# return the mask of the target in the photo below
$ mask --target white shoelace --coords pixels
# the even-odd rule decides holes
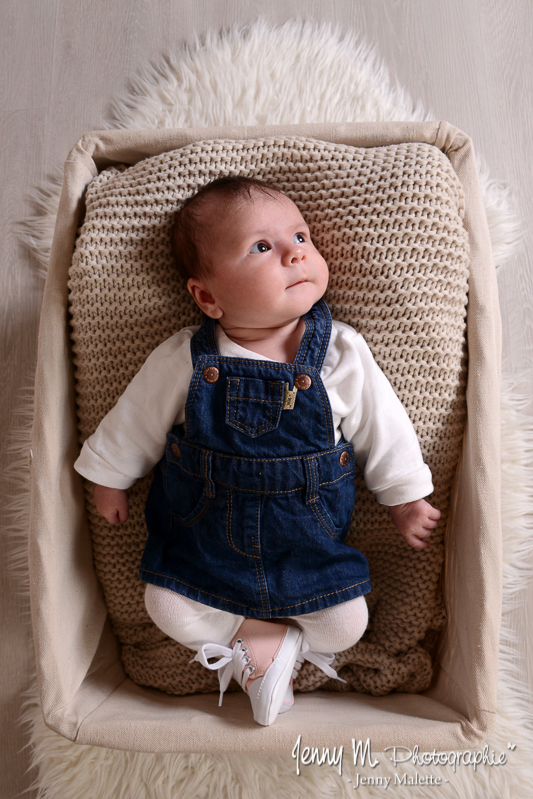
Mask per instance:
[[[331,665],[335,658],[334,654],[328,654],[317,652],[311,650],[308,642],[304,637],[301,649],[296,661],[295,668],[293,671],[293,678],[296,677],[298,671],[305,660],[309,661],[315,665],[328,676],[346,684],[346,680],[338,676],[337,672]]]
[[[244,691],[248,679],[254,668],[249,666],[250,660],[242,647],[242,640],[238,638],[232,648],[214,643],[204,644],[189,663],[197,661],[210,670],[218,670],[219,685],[220,687],[219,706],[222,705],[224,692],[227,688],[232,677],[237,679]],[[337,675],[331,664],[334,660],[334,655],[311,651],[309,644],[304,637],[301,649],[292,672],[292,678],[296,677],[305,659],[314,664],[329,677],[344,683],[347,681]],[[209,663],[209,658],[219,657],[215,663]],[[234,668],[238,664],[239,668]]]
[[[247,680],[251,672],[248,666],[249,658],[247,659],[246,652],[241,651],[242,643],[241,639],[237,639],[233,648],[214,643],[204,644],[189,663],[197,661],[210,670],[218,670],[219,686],[220,684],[219,706],[222,706],[223,695],[233,675],[240,683],[244,691]],[[244,662],[243,667],[239,677],[239,669],[234,669],[234,664]],[[214,663],[209,663],[208,658],[219,657],[219,660]]]

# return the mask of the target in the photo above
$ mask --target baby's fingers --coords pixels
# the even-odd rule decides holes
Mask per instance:
[[[441,515],[441,511],[427,503],[428,504],[427,515],[428,513],[428,518],[436,522],[440,519]]]
[[[410,533],[404,536],[406,542],[411,546],[416,549],[420,550],[425,548],[430,545],[430,541],[428,540],[430,535],[430,531],[425,532],[427,533],[422,532],[418,534]]]
[[[404,533],[404,538],[407,543],[414,548],[420,550],[430,546],[430,537],[432,533],[432,529],[427,529],[421,526],[417,529],[412,530],[409,532]],[[432,522],[430,523],[436,526],[436,523]]]

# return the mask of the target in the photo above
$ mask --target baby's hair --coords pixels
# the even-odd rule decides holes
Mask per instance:
[[[226,207],[241,199],[252,199],[252,191],[257,190],[270,196],[283,194],[275,185],[257,179],[240,176],[226,176],[212,181],[203,186],[197,193],[186,199],[181,209],[177,212],[171,236],[171,245],[176,266],[181,276],[187,281],[191,277],[204,278],[210,275],[210,266],[202,244],[205,240],[208,232],[206,228],[206,207],[211,201],[224,203]]]

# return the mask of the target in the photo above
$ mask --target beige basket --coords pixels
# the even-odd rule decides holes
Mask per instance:
[[[42,706],[47,724],[70,740],[128,750],[218,752],[290,752],[300,733],[308,746],[350,745],[351,738],[371,739],[374,752],[393,745],[442,750],[475,746],[486,736],[494,718],[500,603],[499,444],[499,320],[490,242],[470,139],[446,123],[393,123],[170,131],[118,131],[84,135],[67,160],[41,322],[33,440],[31,538],[30,543],[32,606]],[[169,695],[133,682],[155,685],[178,693],[174,685],[152,677],[171,668],[176,652],[164,642],[147,638],[151,655],[161,646],[155,662],[140,658],[121,632],[121,618],[112,602],[113,582],[106,581],[105,547],[98,549],[99,536],[94,536],[95,571],[82,482],[71,467],[79,452],[73,367],[68,314],[68,274],[87,187],[103,168],[115,164],[129,164],[212,139],[253,142],[284,141],[295,137],[331,143],[325,149],[370,148],[428,143],[448,156],[461,197],[461,219],[471,244],[467,325],[469,368],[466,394],[467,418],[461,457],[455,473],[444,544],[444,577],[442,589],[448,620],[434,655],[433,672],[426,673],[423,693],[400,693],[421,688],[413,676],[375,682],[368,677],[374,668],[375,645],[362,643],[356,653],[339,660],[350,665],[350,686],[377,694],[394,687],[398,691],[385,696],[318,691],[298,694],[294,709],[266,729],[253,723],[247,698],[240,691],[226,696],[220,711],[213,694]],[[386,367],[388,345],[372,327],[364,331],[377,357]],[[333,284],[330,300],[335,317],[344,313],[339,291],[344,277]],[[310,669],[300,687],[307,690],[321,684]],[[413,413],[423,438],[424,414]],[[435,607],[429,614],[429,628],[437,629]],[[396,390],[402,395],[401,370],[396,369]],[[93,422],[84,417],[84,436]],[[205,683],[201,690],[213,690],[215,684]],[[416,186],[405,186],[405,193],[416,191]],[[318,246],[327,248],[327,236]]]

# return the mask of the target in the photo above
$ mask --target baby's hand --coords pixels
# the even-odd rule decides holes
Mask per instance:
[[[127,521],[129,514],[129,508],[127,491],[123,489],[116,489],[96,484],[94,490],[94,498],[97,510],[109,523],[116,524]]]
[[[393,522],[404,538],[407,543],[417,549],[422,549],[429,546],[429,540],[432,530],[436,528],[441,512],[422,499],[416,501],[390,507],[389,509]]]

